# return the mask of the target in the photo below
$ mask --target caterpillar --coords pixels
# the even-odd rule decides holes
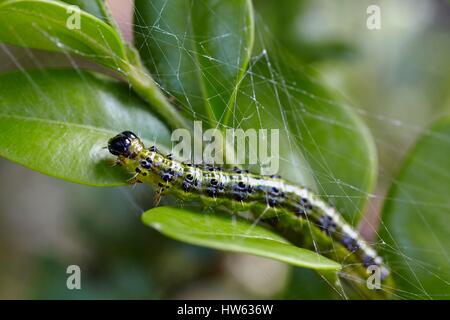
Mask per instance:
[[[210,206],[223,206],[229,208],[233,211],[249,211],[256,217],[266,221],[282,220],[284,225],[301,221],[307,221],[313,224],[327,237],[338,244],[347,254],[355,257],[365,268],[374,265],[379,267],[381,281],[385,280],[390,274],[390,270],[373,248],[344,220],[334,207],[329,205],[308,189],[291,183],[278,176],[264,176],[251,173],[237,168],[231,169],[225,169],[209,165],[194,165],[177,161],[170,155],[164,155],[154,146],[147,149],[139,137],[130,131],[125,131],[113,137],[108,142],[108,149],[111,154],[117,157],[116,163],[126,168],[135,175],[129,181],[130,183],[145,182],[157,187],[157,203],[162,192],[168,192],[184,200],[199,200]]]

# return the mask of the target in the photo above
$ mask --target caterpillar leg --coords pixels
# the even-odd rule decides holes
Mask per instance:
[[[135,185],[137,183],[142,183],[138,178],[139,174],[137,172],[134,176],[127,180],[127,183],[131,185]]]
[[[121,166],[122,164],[122,162],[118,159],[114,159],[116,160],[108,160],[108,163],[110,167],[112,167]]]
[[[155,194],[154,201],[154,205],[156,208],[159,204],[163,195],[165,189],[164,185],[160,184],[159,183],[158,188]]]

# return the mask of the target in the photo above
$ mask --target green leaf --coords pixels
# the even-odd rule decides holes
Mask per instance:
[[[310,70],[298,66],[295,60],[283,55],[270,55],[264,51],[261,56],[256,57],[240,88],[235,115],[235,119],[246,119],[238,124],[244,129],[280,129],[279,151],[280,155],[280,174],[293,182],[309,187],[338,209],[349,222],[355,224],[363,212],[363,208],[374,184],[377,166],[376,152],[372,138],[364,124],[349,107],[342,103],[337,95],[321,85],[318,76]]]
[[[280,299],[315,300],[323,300],[321,299],[332,300],[339,299],[339,291],[333,290],[334,286],[316,272],[312,270],[296,268],[292,270],[290,279],[284,291],[281,295]]]
[[[274,232],[260,225],[255,224],[242,218],[236,217],[234,221],[229,215],[219,214],[209,215],[197,212],[192,209],[180,209],[169,207],[159,207],[145,212],[142,217],[143,222],[168,236],[178,240],[193,244],[221,250],[251,254],[277,260],[301,267],[323,270],[332,270],[336,271],[340,269],[340,265],[314,252],[294,246]]]
[[[111,26],[99,19],[83,11],[80,11],[80,28],[68,28],[68,21],[75,14],[69,10],[70,5],[60,2],[48,0],[13,0],[0,3],[0,42],[37,49],[62,52],[74,53],[102,64],[120,72],[127,68],[126,57],[126,52],[118,34]]]
[[[92,185],[117,185],[124,184],[129,175],[119,168],[111,168],[112,158],[104,148],[109,138],[123,130],[132,130],[139,134],[150,143],[156,143],[161,146],[170,146],[170,133],[160,121],[149,113],[147,105],[129,91],[128,86],[111,79],[79,70],[44,70],[24,73],[17,72],[0,75],[0,155],[34,170],[56,177],[75,182]]]
[[[139,50],[145,65],[160,84],[182,104],[185,112],[190,118],[211,120],[205,125],[215,127],[218,121],[225,125],[228,121],[235,99],[234,97],[240,81],[244,74],[252,51],[254,34],[253,12],[250,0],[229,0],[225,1],[215,0],[196,1],[186,0],[159,0],[155,1],[137,0],[135,4],[135,20],[134,29],[136,46]]]
[[[185,120],[181,115],[168,101],[150,75],[146,74],[144,69],[136,55],[135,49],[123,43],[112,19],[108,19],[109,24],[84,11],[74,12],[71,6],[59,1],[43,0],[9,0],[0,4],[0,42],[38,49],[63,52],[76,54],[104,65],[114,70],[123,76],[137,93],[152,106],[153,110],[170,125],[175,128],[187,127]],[[79,28],[74,22],[78,13],[80,19]],[[102,2],[98,1],[96,5],[100,6]],[[106,8],[103,8],[107,16]]]
[[[323,40],[313,35],[309,37],[307,32],[300,25],[311,12],[310,1],[300,0],[285,0],[281,1],[254,1],[255,9],[258,15],[258,20],[263,21],[264,25],[264,30],[268,30],[263,37],[267,41],[266,46],[282,47],[284,52],[285,50],[295,56],[296,60],[306,63],[316,63],[324,60],[351,59],[358,55],[358,51],[354,45],[349,41],[336,34]],[[276,41],[269,41],[273,39]]]
[[[439,299],[448,299],[450,290],[450,270],[449,266],[450,248],[450,230],[449,226],[450,208],[450,199],[449,195],[450,185],[450,117],[436,123],[419,138],[417,143],[408,154],[401,170],[391,186],[383,211],[383,225],[380,234],[380,239],[386,243],[385,255],[394,273],[399,290],[397,294],[408,298]]]

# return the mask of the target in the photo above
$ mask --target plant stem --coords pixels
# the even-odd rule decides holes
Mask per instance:
[[[167,123],[169,127],[173,129],[182,128],[190,129],[190,127],[185,119],[177,109],[171,104],[150,75],[140,66],[130,65],[127,75],[129,83],[131,84],[135,92],[154,107],[154,111],[158,113]]]

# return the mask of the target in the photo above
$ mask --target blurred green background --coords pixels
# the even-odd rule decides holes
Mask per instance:
[[[176,242],[143,225],[138,215],[151,206],[153,195],[149,187],[96,188],[72,184],[48,177],[0,159],[0,298],[236,298],[334,298],[329,287],[311,271],[292,268],[280,263],[255,257],[217,252]],[[254,0],[257,20],[282,49],[318,70],[325,82],[345,97],[370,128],[377,144],[380,164],[378,185],[368,209],[375,220],[383,197],[397,170],[407,149],[419,134],[434,120],[450,112],[450,3],[444,0],[423,1],[403,0],[370,1],[350,0],[284,0],[280,1]],[[70,61],[63,55],[35,52],[0,45],[0,71],[32,67],[70,65]],[[110,1],[113,12],[126,37],[130,38],[132,1]],[[82,290],[66,290],[66,267],[73,264],[80,265],[82,272]],[[366,9],[371,3],[381,6],[382,30],[371,31],[366,28]],[[77,61],[81,67],[89,63]]]

